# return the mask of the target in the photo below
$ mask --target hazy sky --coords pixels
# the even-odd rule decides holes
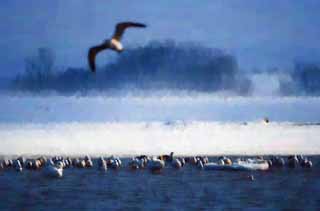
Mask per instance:
[[[289,66],[295,59],[320,60],[320,0],[255,0],[218,0],[205,0],[197,1],[193,0],[177,1],[168,0],[154,1],[149,0],[133,1],[110,0],[106,1],[98,0],[30,0],[26,1],[16,0],[0,0],[0,76],[12,76],[23,71],[25,57],[33,54],[38,47],[50,47],[56,52],[57,60],[56,66],[62,69],[67,66],[82,67],[87,66],[86,56],[88,47],[100,42],[112,34],[116,22],[129,20],[146,23],[149,27],[145,30],[130,30],[124,37],[125,47],[145,44],[151,40],[158,40],[173,39],[177,41],[196,41],[214,47],[221,48],[236,55],[241,66],[248,68],[258,67]],[[103,55],[99,55],[98,62],[100,66],[108,62],[114,54],[106,51]]]

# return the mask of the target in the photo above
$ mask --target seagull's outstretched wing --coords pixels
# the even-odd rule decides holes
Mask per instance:
[[[106,49],[110,47],[111,46],[107,43],[103,43],[103,44],[95,46],[90,48],[88,54],[88,61],[90,68],[92,72],[95,72],[96,69],[95,62],[96,55],[101,51]]]
[[[113,39],[115,39],[119,41],[121,40],[122,35],[123,35],[125,30],[129,27],[136,27],[145,28],[146,26],[145,24],[132,22],[120,22],[122,23],[118,23],[116,26],[115,33],[114,31]]]

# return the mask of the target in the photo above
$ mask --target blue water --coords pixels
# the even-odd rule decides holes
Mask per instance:
[[[132,171],[125,167],[118,170],[109,170],[104,173],[98,171],[96,166],[90,169],[79,169],[73,168],[65,169],[63,179],[51,179],[44,177],[42,171],[36,171],[24,170],[21,174],[12,170],[0,171],[0,210],[7,210],[213,210],[247,209],[255,210],[259,209],[266,210],[320,210],[320,204],[320,176],[319,156],[314,156],[310,158],[315,166],[311,169],[287,169],[276,169],[264,172],[240,172],[204,171],[188,165],[184,169],[176,170],[168,166],[159,174],[154,174],[147,170]],[[247,178],[251,173],[256,180],[252,181]]]

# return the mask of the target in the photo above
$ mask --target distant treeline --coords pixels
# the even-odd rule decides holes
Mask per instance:
[[[296,63],[294,68],[293,71],[289,71],[288,73],[290,77],[289,80],[284,80],[280,81],[280,90],[283,95],[300,95],[319,96],[320,94],[320,65],[315,64],[303,63]]]
[[[172,41],[160,42],[153,41],[142,47],[128,49],[120,55],[114,63],[109,63],[105,67],[98,69],[96,74],[91,73],[88,69],[73,68],[69,68],[62,72],[58,72],[54,70],[54,57],[50,49],[39,48],[38,55],[26,59],[26,70],[24,74],[19,76],[14,80],[13,87],[19,90],[36,91],[51,90],[64,93],[90,90],[127,89],[133,88],[140,89],[179,89],[210,92],[225,90],[234,92],[244,95],[249,93],[251,85],[250,81],[239,73],[239,69],[235,57],[216,49],[208,48],[192,43],[186,43],[178,44]]]
[[[251,74],[258,74],[253,71],[240,71],[235,57],[217,49],[208,48],[194,43],[176,43],[172,41],[159,42],[153,41],[144,46],[128,49],[119,55],[113,63],[106,61],[106,65],[97,70],[96,74],[91,73],[87,68],[68,68],[63,71],[57,71],[54,64],[55,57],[52,50],[45,48],[39,48],[37,55],[26,58],[25,63],[25,70],[24,74],[17,76],[11,85],[15,90],[22,91],[39,92],[48,90],[68,94],[72,94],[76,92],[119,90],[130,90],[134,89],[147,90],[159,90],[164,89],[185,90],[206,92],[227,91],[233,92],[240,95],[248,95],[252,90],[253,86],[250,78]],[[285,95],[311,95],[315,96],[320,95],[320,65],[312,64],[297,63],[292,70],[283,70],[279,71],[279,75],[286,75],[285,80],[280,77],[280,94]],[[276,74],[277,71],[271,71],[270,74]]]

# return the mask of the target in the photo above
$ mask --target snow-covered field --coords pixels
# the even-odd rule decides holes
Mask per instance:
[[[70,155],[85,154],[97,155],[104,154],[130,155],[137,154],[154,154],[174,152],[182,155],[201,154],[215,155],[226,154],[288,154],[292,153],[313,154],[320,154],[320,125],[314,124],[303,124],[320,122],[320,98],[252,97],[225,97],[209,95],[180,95],[138,96],[107,97],[103,96],[80,97],[44,96],[39,97],[27,96],[13,96],[3,95],[0,99],[1,110],[0,119],[0,155],[33,154],[66,154]],[[261,121],[264,117],[268,117],[272,123],[266,124]]]

